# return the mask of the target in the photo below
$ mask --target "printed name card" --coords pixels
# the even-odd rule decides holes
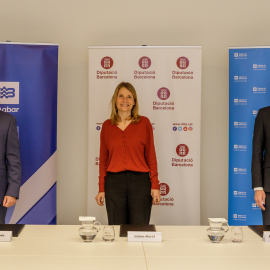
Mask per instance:
[[[263,234],[263,240],[266,242],[270,242],[270,231],[264,231]]]
[[[0,231],[0,242],[10,242],[12,238],[12,231]]]
[[[132,231],[128,231],[128,242],[162,242],[162,233],[160,232],[150,232]]]

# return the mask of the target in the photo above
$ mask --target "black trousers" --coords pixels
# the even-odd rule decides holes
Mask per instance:
[[[151,212],[152,203],[151,190],[151,185],[150,180],[149,173],[136,172],[130,171],[125,171],[121,172],[115,173],[108,172],[105,181],[105,199],[109,225],[132,224],[149,224]]]
[[[269,192],[265,192],[266,196],[265,205],[265,211],[262,211],[263,223],[263,225],[270,225],[270,194]]]
[[[5,224],[5,218],[7,210],[7,208],[2,206],[0,206],[0,224]]]

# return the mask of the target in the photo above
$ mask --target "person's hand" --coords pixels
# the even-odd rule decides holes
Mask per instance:
[[[3,202],[3,206],[7,208],[9,207],[13,207],[11,206],[15,205],[17,199],[16,198],[16,197],[9,196],[5,196]]]
[[[151,189],[152,203],[152,204],[157,205],[160,203],[160,190],[156,189]]]
[[[256,190],[255,192],[254,199],[258,207],[259,207],[263,210],[265,210],[265,201],[266,195],[264,191],[262,190]]]
[[[95,198],[97,202],[98,205],[103,206],[104,204],[105,192],[99,192],[96,196]]]

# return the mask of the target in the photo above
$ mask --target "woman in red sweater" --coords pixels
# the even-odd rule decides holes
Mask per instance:
[[[99,192],[95,198],[99,206],[103,206],[105,197],[109,225],[130,224],[149,224],[152,204],[159,204],[160,200],[160,196],[156,157],[152,127],[149,119],[138,114],[138,103],[136,91],[130,83],[122,82],[116,88],[111,101],[112,108],[111,117],[103,123],[100,138],[99,181]]]

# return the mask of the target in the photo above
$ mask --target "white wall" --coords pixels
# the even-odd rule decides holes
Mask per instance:
[[[87,178],[87,172],[88,92],[88,68],[87,47],[97,45],[203,45],[202,100],[201,172],[201,224],[207,224],[207,217],[227,217],[228,205],[228,54],[228,46],[251,46],[270,45],[270,37],[269,33],[270,19],[269,13],[270,5],[269,0],[225,0],[139,0],[135,1],[125,0],[15,0],[0,0],[0,41],[39,42],[46,42],[59,44],[58,133],[58,177],[57,206],[58,224],[78,224],[78,216],[86,214]]]

